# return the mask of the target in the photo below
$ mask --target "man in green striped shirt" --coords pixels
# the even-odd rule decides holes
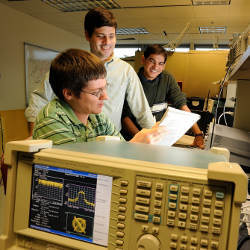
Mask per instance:
[[[36,120],[33,136],[34,139],[50,139],[56,144],[93,141],[99,136],[118,136],[124,140],[113,124],[102,112],[104,101],[108,99],[106,91],[106,71],[104,65],[98,57],[86,51],[75,49],[70,49],[56,56],[51,65],[49,81],[53,90],[57,97],[46,105],[39,113]],[[145,129],[138,133],[131,141],[141,143],[154,143],[160,140],[162,135],[166,133],[165,127],[156,126],[151,129]]]

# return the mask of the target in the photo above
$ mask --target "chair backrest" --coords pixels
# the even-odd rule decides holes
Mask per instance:
[[[24,115],[24,109],[20,109],[22,110],[14,110],[0,111],[0,134],[1,144],[0,155],[2,155],[5,147],[5,144],[10,141],[26,139],[29,135],[28,130],[28,124],[26,119]]]

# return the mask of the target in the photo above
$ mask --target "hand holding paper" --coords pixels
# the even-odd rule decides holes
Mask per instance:
[[[160,142],[156,143],[158,145],[162,145],[171,146],[186,133],[188,129],[192,127],[200,118],[200,115],[193,113],[180,110],[170,107],[168,107],[168,108],[161,120],[159,126],[165,126],[167,129],[167,134],[165,135],[164,136]]]

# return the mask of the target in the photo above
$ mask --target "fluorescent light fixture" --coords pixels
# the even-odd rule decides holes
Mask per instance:
[[[199,30],[200,34],[204,34],[219,33],[226,33],[226,28],[225,26],[217,27],[212,26],[208,27],[199,27]]]
[[[119,35],[126,35],[141,34],[149,34],[149,32],[144,28],[119,28],[121,29],[117,29],[116,34]]]
[[[92,9],[96,7],[102,7],[106,9],[119,9],[121,8],[120,5],[113,0],[66,0],[40,0],[48,5],[55,8],[63,12],[72,12],[83,11]]]
[[[230,5],[231,0],[192,0],[192,4],[197,6],[198,5]]]

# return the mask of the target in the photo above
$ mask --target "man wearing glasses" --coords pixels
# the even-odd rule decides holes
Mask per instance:
[[[151,110],[156,119],[156,121],[160,121],[166,110],[169,103],[175,108],[180,109],[184,111],[191,112],[186,103],[186,99],[185,95],[181,92],[179,87],[176,81],[173,76],[166,71],[164,71],[166,63],[167,57],[167,51],[161,46],[156,44],[154,45],[149,45],[144,52],[142,59],[143,67],[141,67],[138,73],[140,79]],[[129,105],[125,102],[123,113],[123,117],[122,121],[123,127],[122,133],[126,139],[130,139],[132,137],[141,129],[135,118],[130,110]],[[195,136],[194,137],[193,146],[200,147],[198,148],[204,149],[204,144],[203,135],[196,122],[193,126],[192,129]]]
[[[53,90],[57,97],[48,103],[39,113],[36,119],[33,135],[33,139],[47,139],[52,140],[54,144],[58,145],[67,143],[86,142],[95,140],[99,136],[119,136],[121,140],[124,140],[113,124],[105,114],[101,113],[104,105],[104,101],[108,100],[108,96],[106,90],[106,70],[101,60],[95,55],[83,50],[75,49],[69,49],[56,57],[51,63],[49,81]],[[165,128],[155,126],[154,128],[141,130],[135,137],[131,139],[131,142],[144,143],[148,143],[152,144],[158,142],[166,132]]]
[[[121,117],[124,100],[126,99],[134,116],[142,128],[151,128],[155,123],[142,87],[139,79],[133,68],[127,63],[118,58],[114,57],[113,53],[116,42],[116,33],[117,23],[112,13],[106,9],[100,8],[96,8],[91,10],[86,14],[84,22],[85,35],[86,39],[89,43],[91,52],[100,58],[103,62],[107,72],[106,80],[108,84],[107,91],[109,98],[104,104],[103,111],[111,120],[114,124],[117,130],[121,131]],[[40,109],[47,103],[55,97],[48,80],[48,73],[39,90],[34,91],[31,96],[29,105],[25,112],[30,128],[30,134],[31,136],[35,119]]]

